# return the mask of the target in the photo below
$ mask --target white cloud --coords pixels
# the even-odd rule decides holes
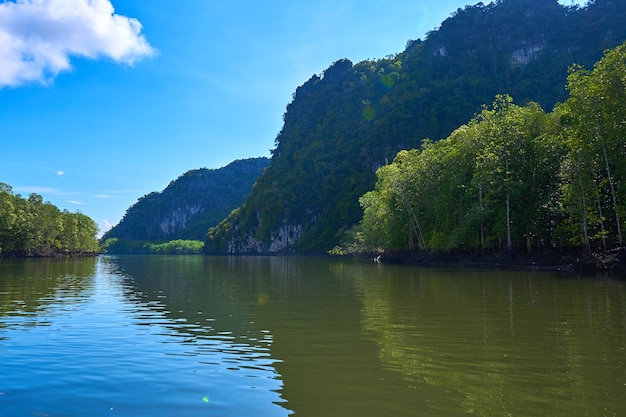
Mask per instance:
[[[43,195],[64,196],[68,197],[81,195],[81,193],[74,191],[70,191],[58,189],[58,188],[42,186],[17,186],[13,188],[16,192],[29,194],[34,193]]]
[[[66,200],[66,202],[71,204],[78,205],[82,205],[86,204],[86,203],[76,200]]]
[[[60,189],[50,187],[34,186],[14,186],[14,191],[23,193],[50,194],[57,195],[61,193]]]
[[[18,0],[0,3],[0,87],[21,85],[33,82],[48,83],[62,71],[71,70],[70,56],[78,56],[92,59],[107,57],[117,62],[132,65],[136,60],[154,54],[154,50],[140,33],[142,26],[138,20],[115,14],[114,9],[109,0]]]
[[[119,197],[107,194],[98,194],[90,196],[91,198],[100,199],[110,199],[119,198]]]
[[[65,174],[64,171],[59,170],[59,172],[58,170],[56,174],[58,175],[57,176],[61,177],[62,176]]]

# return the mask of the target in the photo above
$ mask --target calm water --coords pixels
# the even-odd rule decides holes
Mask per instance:
[[[626,416],[626,288],[624,280],[578,277],[548,273],[444,270],[295,257],[105,257],[65,261],[0,259],[0,416],[342,416]]]

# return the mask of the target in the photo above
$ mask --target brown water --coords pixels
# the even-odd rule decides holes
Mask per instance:
[[[429,269],[320,258],[263,257],[144,256],[68,261],[0,260],[0,415],[25,415],[240,416],[442,416],[626,416],[626,289],[624,280],[534,272]]]

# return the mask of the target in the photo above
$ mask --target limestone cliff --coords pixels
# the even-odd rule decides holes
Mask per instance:
[[[128,209],[122,221],[104,235],[103,240],[113,237],[126,240],[153,241],[180,239],[203,240],[209,227],[216,225],[244,201],[251,191],[255,182],[269,163],[268,158],[253,158],[233,162],[225,167],[217,169],[200,169],[190,170],[172,182],[162,192],[154,192],[142,197]]]

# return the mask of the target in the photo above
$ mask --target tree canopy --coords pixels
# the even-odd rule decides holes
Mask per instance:
[[[515,105],[509,96],[497,96],[491,107],[485,108],[467,124],[457,129],[449,137],[437,142],[425,142],[420,149],[399,152],[392,164],[378,169],[375,188],[360,198],[363,214],[358,235],[365,247],[372,249],[394,250],[511,249],[529,251],[568,246],[582,246],[589,252],[623,244],[626,189],[626,43],[610,51],[589,71],[578,65],[571,68],[567,86],[570,98],[547,114],[535,103]]]
[[[47,256],[81,254],[94,254],[99,252],[99,245],[97,237],[98,229],[97,224],[89,217],[79,212],[72,213],[65,210],[61,211],[55,206],[48,202],[44,202],[41,196],[33,193],[27,198],[14,194],[12,188],[8,184],[0,183],[0,256]]]

